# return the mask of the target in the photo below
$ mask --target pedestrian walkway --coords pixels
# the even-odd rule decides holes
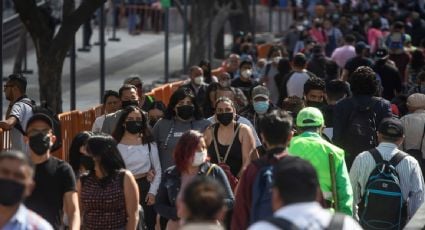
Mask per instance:
[[[117,31],[117,36],[122,40],[119,42],[106,41],[105,54],[105,71],[106,77],[105,90],[109,89],[118,90],[124,79],[131,74],[136,73],[141,75],[145,84],[152,84],[152,82],[164,79],[164,33],[156,33],[148,32],[135,36],[129,35],[125,29]],[[99,46],[92,46],[91,52],[86,53],[82,52],[77,52],[76,65],[76,105],[77,109],[82,110],[92,107],[99,104],[100,85]],[[170,34],[170,73],[177,71],[182,69],[182,56],[183,50],[182,35],[174,34]],[[28,85],[27,90],[28,96],[37,100],[39,99],[39,86],[35,52],[32,48],[28,53],[28,68],[34,70],[34,74],[27,74],[28,80]],[[63,68],[62,87],[63,111],[70,111],[70,59],[66,58]],[[4,60],[4,76],[9,75],[13,69],[14,58]],[[80,30],[76,36],[76,45],[77,49],[81,46],[82,35]],[[94,29],[91,41],[92,44],[98,41],[98,30]],[[9,102],[3,99],[3,109],[5,112]],[[113,35],[110,31],[105,33],[107,38]],[[230,44],[230,37],[226,37],[226,44]],[[188,44],[188,54],[190,45]]]

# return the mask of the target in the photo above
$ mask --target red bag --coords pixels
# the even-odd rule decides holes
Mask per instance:
[[[222,169],[226,175],[230,185],[232,189],[232,191],[234,191],[238,183],[238,178],[233,175],[230,169],[230,166],[225,163],[219,163],[218,166],[222,168]]]

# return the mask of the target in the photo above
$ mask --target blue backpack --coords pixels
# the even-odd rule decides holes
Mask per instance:
[[[399,152],[388,161],[384,161],[378,150],[376,148],[369,150],[376,163],[377,164],[369,176],[361,202],[359,206],[359,213],[360,223],[364,229],[368,229],[372,230],[377,229],[382,229],[395,230],[402,229],[406,221],[407,207],[402,195],[399,176],[395,168],[407,155],[403,153]]]
[[[265,159],[260,159],[253,162],[256,166],[260,169],[255,178],[252,189],[252,203],[250,219],[250,223],[252,224],[260,220],[263,220],[273,216],[273,211],[271,206],[272,198],[272,191],[271,191],[273,183],[273,166]]]

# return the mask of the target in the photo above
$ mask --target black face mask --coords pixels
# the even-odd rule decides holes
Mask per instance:
[[[181,119],[186,120],[190,119],[193,115],[194,111],[194,106],[190,105],[184,105],[177,107],[177,114]]]
[[[8,179],[4,179],[0,178],[0,204],[6,206],[11,206],[15,205],[21,201],[22,200],[25,187],[24,184]]]
[[[47,134],[39,133],[29,137],[29,146],[34,153],[40,156],[45,154],[50,147],[50,138]]]
[[[128,132],[132,134],[137,134],[141,132],[142,130],[142,121],[128,121],[126,122],[125,123],[125,127]]]
[[[124,109],[130,106],[138,106],[139,104],[140,103],[136,100],[130,100],[128,101],[122,101],[122,108]]]
[[[226,126],[230,124],[232,122],[233,118],[233,113],[219,113],[221,114],[216,114],[217,119],[222,125]]]
[[[306,106],[309,107],[314,107],[320,109],[325,105],[326,105],[326,104],[322,102],[310,101],[306,101]]]
[[[80,163],[86,170],[93,171],[95,166],[95,164],[93,158],[86,155],[81,154],[80,157]]]

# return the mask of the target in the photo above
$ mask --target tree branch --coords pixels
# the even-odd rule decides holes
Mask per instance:
[[[59,55],[54,58],[61,58],[66,55],[67,50],[71,47],[75,34],[81,25],[86,21],[90,19],[93,14],[106,0],[83,0],[80,5],[77,9],[67,16],[63,18],[62,24],[58,32],[54,38],[50,48],[49,53]],[[61,50],[63,52],[57,52],[57,50]]]
[[[37,51],[42,52],[44,51],[39,48],[51,43],[53,32],[49,27],[47,11],[43,13],[40,9],[36,4],[35,0],[14,0],[15,10],[19,15],[23,24],[24,24],[27,30],[30,34],[33,39],[34,45]]]

